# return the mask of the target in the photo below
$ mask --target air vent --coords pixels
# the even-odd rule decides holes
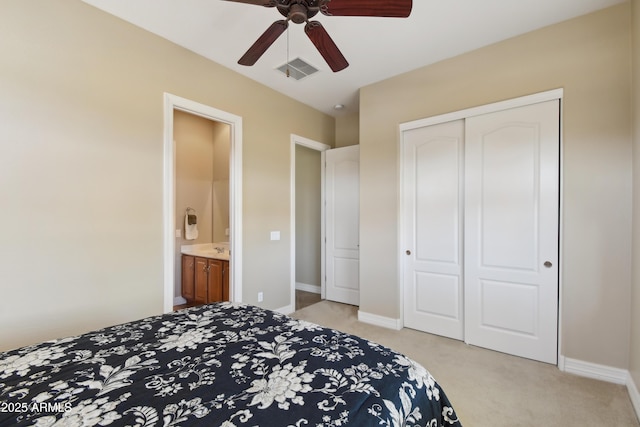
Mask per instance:
[[[284,64],[276,69],[285,74],[287,74],[287,68],[289,71],[289,77],[299,80],[304,78],[317,72],[317,69],[300,58],[296,58],[289,62]]]

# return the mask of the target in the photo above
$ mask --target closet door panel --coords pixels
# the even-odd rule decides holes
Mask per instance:
[[[403,164],[403,240],[406,244],[403,269],[404,285],[404,324],[408,327],[457,339],[463,339],[462,238],[462,184],[464,121],[456,121],[413,130],[404,134]]]
[[[535,104],[466,119],[465,163],[465,339],[468,343],[524,357],[555,364],[557,360],[558,279],[559,159],[559,100]]]
[[[482,147],[481,185],[480,206],[481,245],[482,265],[486,267],[504,267],[528,270],[533,270],[537,264],[537,228],[538,213],[536,207],[538,202],[539,160],[537,131],[535,126],[525,123],[500,129],[483,135]]]

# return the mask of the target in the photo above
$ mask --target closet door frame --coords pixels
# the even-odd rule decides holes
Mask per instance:
[[[562,359],[562,311],[563,303],[562,299],[563,291],[562,273],[563,265],[563,142],[563,122],[562,117],[563,105],[562,101],[564,89],[560,88],[534,94],[439,115],[399,124],[399,143],[398,152],[399,166],[398,171],[399,193],[400,200],[398,218],[398,247],[397,254],[399,287],[400,315],[400,326],[404,328],[404,296],[405,288],[404,268],[406,260],[405,248],[409,242],[405,242],[404,231],[406,225],[404,224],[405,212],[403,211],[404,201],[407,196],[404,193],[405,183],[403,178],[405,165],[403,164],[404,154],[404,132],[423,127],[435,125],[451,121],[465,119],[476,116],[510,109],[553,100],[560,100],[560,144],[559,162],[560,166],[559,175],[559,236],[558,257],[559,261],[558,270],[558,364]]]

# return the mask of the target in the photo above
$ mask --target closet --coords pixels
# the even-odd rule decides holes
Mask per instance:
[[[560,98],[540,101],[540,97],[528,97],[516,103],[500,103],[488,109],[474,109],[448,116],[401,126],[401,213],[402,277],[404,326],[464,341],[470,344],[553,364],[557,363],[560,157]]]

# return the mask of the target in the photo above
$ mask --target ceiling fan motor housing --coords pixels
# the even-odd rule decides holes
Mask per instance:
[[[309,5],[306,1],[291,1],[286,4],[278,4],[278,9],[280,13],[288,19],[297,24],[303,23],[314,16],[318,13],[318,7],[314,8]]]

